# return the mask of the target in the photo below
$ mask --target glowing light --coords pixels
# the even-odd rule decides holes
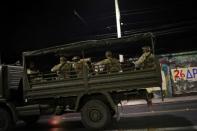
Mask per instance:
[[[61,116],[53,116],[49,121],[49,125],[56,126],[61,124],[62,118]]]

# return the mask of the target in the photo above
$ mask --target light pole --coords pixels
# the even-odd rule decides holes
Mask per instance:
[[[121,38],[121,26],[120,17],[120,13],[118,1],[119,0],[115,0],[115,8],[116,18],[117,32],[117,37],[120,38]]]

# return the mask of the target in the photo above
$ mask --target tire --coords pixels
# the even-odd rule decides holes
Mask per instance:
[[[82,122],[85,127],[92,130],[102,129],[103,128],[111,122],[112,116],[111,118],[111,113],[109,107],[103,102],[99,100],[91,100],[87,102],[82,108],[81,112]]]
[[[30,116],[22,118],[22,119],[26,124],[30,126],[31,125],[35,124],[39,119],[40,117],[36,115],[34,116]]]
[[[1,114],[0,119],[0,131],[8,131],[12,130],[14,125],[13,124],[12,118],[10,114],[7,110],[0,108],[0,116]]]

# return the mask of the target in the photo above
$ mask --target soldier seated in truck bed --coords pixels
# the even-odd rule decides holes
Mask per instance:
[[[103,60],[95,64],[98,66],[100,65],[103,66],[103,71],[107,73],[109,73],[120,72],[121,70],[121,66],[118,60],[119,59],[117,59],[112,56],[112,52],[110,51],[106,51],[105,54],[106,59]]]
[[[72,59],[71,65],[72,63],[72,69],[71,74],[72,72],[72,77],[79,77],[77,78],[82,77],[84,68],[86,68],[89,73],[93,73],[92,67],[91,63],[90,58],[86,58],[80,59],[80,57],[78,56],[74,56]]]
[[[154,68],[156,66],[154,61],[155,59],[154,55],[152,54],[150,46],[143,46],[142,48],[143,54],[140,56],[138,60],[134,62],[136,68],[139,69],[143,69]]]
[[[55,65],[51,70],[51,72],[56,72],[58,76],[58,79],[63,79],[71,77],[69,76],[71,71],[71,66],[73,66],[69,63],[68,63],[66,58],[62,56],[58,59],[60,60],[59,64]]]

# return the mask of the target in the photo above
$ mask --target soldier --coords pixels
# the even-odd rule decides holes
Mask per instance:
[[[91,59],[87,60],[86,64],[87,62],[87,64],[89,75],[95,75],[95,70],[91,61]]]
[[[31,82],[41,81],[42,79],[43,78],[39,76],[39,72],[40,73],[38,69],[36,67],[34,63],[34,62],[31,61],[29,65],[29,68],[27,68],[27,73],[28,77]]]
[[[83,71],[87,71],[88,74],[90,70],[90,67],[88,65],[88,60],[84,59],[81,60],[79,56],[76,56],[72,58],[73,63],[72,66],[74,70],[74,71],[77,75],[77,77],[81,77],[83,73]]]
[[[30,62],[29,68],[27,68],[27,73],[28,75],[35,74],[39,73],[39,71],[36,67],[34,63],[35,62]]]
[[[138,60],[134,62],[135,66],[135,68],[140,69],[144,69],[151,68],[155,67],[154,56],[151,52],[151,50],[149,46],[144,46],[142,47],[143,53]]]
[[[78,77],[82,75],[83,69],[83,64],[81,60],[80,62],[80,57],[79,56],[75,56],[72,58],[73,64],[72,62],[72,67],[74,71],[73,72],[73,76],[75,73]]]
[[[106,57],[107,58],[97,63],[98,65],[102,65],[106,66],[104,67],[107,72],[108,73],[117,72],[121,71],[121,67],[119,61],[115,58],[112,57],[112,52],[110,51],[106,51],[105,55]]]
[[[51,70],[51,72],[56,72],[58,76],[59,79],[69,78],[71,69],[71,64],[67,62],[67,59],[65,57],[61,56],[60,59],[60,63],[54,66]]]

